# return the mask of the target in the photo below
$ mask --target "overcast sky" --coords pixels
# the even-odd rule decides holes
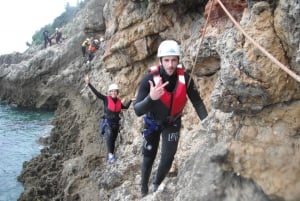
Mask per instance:
[[[27,49],[26,42],[30,42],[31,44],[33,34],[37,31],[42,27],[53,22],[53,20],[65,11],[65,6],[68,2],[72,6],[76,6],[77,2],[81,2],[81,0],[7,0],[1,1],[0,12],[0,55],[14,52],[14,51],[22,53]]]

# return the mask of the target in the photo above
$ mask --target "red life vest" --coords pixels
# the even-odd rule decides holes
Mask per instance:
[[[168,92],[168,91],[164,89],[164,93],[161,97],[160,100],[166,107],[170,109],[170,116],[175,116],[180,114],[184,108],[186,104],[187,100],[187,93],[183,67],[180,63],[177,67],[177,71],[178,81],[176,87],[173,92]],[[158,83],[161,78],[160,74],[154,72],[159,72],[159,66],[152,66],[154,67],[150,67],[150,73],[153,73],[153,79],[155,84],[159,84]]]
[[[110,112],[121,112],[122,106],[121,99],[117,98],[117,102],[115,103],[112,98],[113,97],[109,96],[107,97],[108,101],[108,105],[107,107]]]

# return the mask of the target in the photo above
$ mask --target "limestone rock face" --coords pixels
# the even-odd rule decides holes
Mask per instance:
[[[218,43],[218,52],[223,55],[221,63],[221,75],[219,80],[216,85],[216,89],[212,96],[212,103],[216,109],[220,109],[226,112],[237,111],[255,111],[263,109],[266,106],[281,102],[299,99],[299,83],[289,76],[268,58],[256,47],[248,40],[235,30],[231,30],[225,31]],[[272,15],[269,5],[265,2],[261,2],[254,5],[251,15],[247,16],[250,19],[243,19],[246,32],[265,49],[281,62],[285,65],[290,65],[286,59],[281,41],[276,34]]]
[[[283,43],[283,47],[286,52],[287,55],[289,59],[290,57],[291,69],[293,70],[299,74],[300,70],[300,64],[299,60],[300,56],[299,52],[300,46],[299,28],[300,24],[299,20],[297,20],[300,16],[300,9],[299,5],[295,2],[291,1],[285,2],[287,1],[279,1],[278,6],[275,11],[274,20],[274,27],[277,34],[280,39]],[[298,58],[298,63],[297,61]]]
[[[120,87],[120,97],[125,102],[135,96],[141,79],[149,67],[158,63],[156,53],[159,43],[167,38],[179,41],[182,55],[180,59],[187,71],[191,73],[202,98],[209,112],[207,130],[203,128],[190,101],[183,111],[183,122],[178,150],[170,173],[155,193],[150,192],[143,200],[253,201],[300,201],[300,151],[300,86],[298,81],[290,76],[267,57],[239,31],[230,20],[217,2],[193,0],[182,1],[176,0],[144,0],[140,1],[124,0],[86,0],[83,6],[71,23],[62,28],[66,38],[61,45],[54,45],[45,49],[38,47],[32,47],[22,54],[18,53],[0,56],[0,99],[17,105],[55,110],[54,127],[49,137],[40,140],[46,145],[38,156],[24,163],[22,172],[18,178],[26,188],[18,200],[89,200],[93,201],[106,200],[140,200],[140,179],[142,118],[136,116],[131,106],[128,110],[123,112],[123,127],[117,140],[116,163],[107,164],[105,137],[99,136],[99,124],[103,111],[103,105],[85,85],[83,79],[85,73],[89,74],[91,82],[101,93],[106,94],[108,85],[116,82]],[[296,1],[224,1],[223,3],[247,34],[280,62],[300,76],[299,24],[300,4]],[[79,46],[86,37],[105,38],[90,65],[84,65]],[[153,168],[153,176],[157,171],[159,152]],[[211,16],[205,29],[204,25],[211,10]]]

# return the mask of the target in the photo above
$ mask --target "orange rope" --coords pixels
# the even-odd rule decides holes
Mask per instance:
[[[202,45],[203,39],[204,38],[207,26],[207,25],[209,21],[210,16],[212,9],[214,1],[215,0],[211,0],[211,4],[212,2],[210,9],[205,23],[204,28],[203,34],[202,34],[199,46],[197,50],[196,56],[193,64],[192,70],[190,74],[190,78],[188,82],[188,85],[187,86],[189,87],[192,77],[197,60],[201,45]]]
[[[235,25],[244,35],[244,36],[266,55],[269,59],[277,65],[283,70],[286,72],[297,81],[300,82],[300,77],[288,68],[281,63],[272,55],[268,52],[256,42],[251,38],[235,20],[228,11],[221,1],[222,0],[217,0],[217,1],[222,8],[231,20]]]

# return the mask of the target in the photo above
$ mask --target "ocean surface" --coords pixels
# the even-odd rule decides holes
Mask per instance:
[[[45,111],[37,110],[22,109],[4,104],[0,103],[0,201],[16,201],[23,190],[22,184],[17,181],[17,177],[21,173],[23,162],[28,161],[39,154],[42,147],[37,141],[40,137],[49,135],[52,128],[51,121],[53,118],[53,113]]]

